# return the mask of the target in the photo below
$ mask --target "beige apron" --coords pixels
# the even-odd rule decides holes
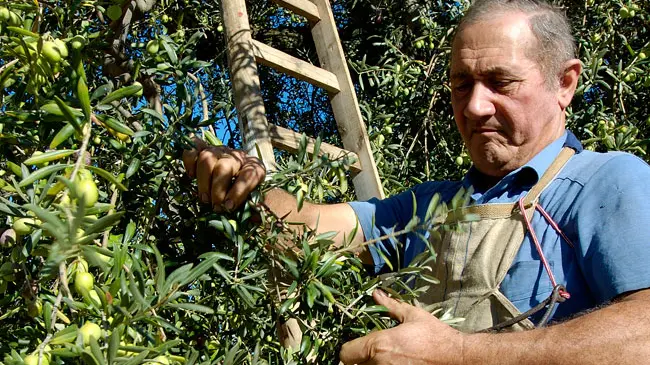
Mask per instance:
[[[480,217],[479,221],[461,222],[458,230],[447,232],[442,239],[431,243],[438,254],[437,262],[430,264],[433,275],[440,280],[440,285],[433,285],[420,298],[420,302],[430,309],[439,309],[465,319],[456,326],[462,332],[477,332],[521,315],[520,311],[503,295],[499,289],[525,237],[527,225],[519,207],[525,207],[526,217],[531,220],[540,194],[548,186],[574,153],[572,149],[564,148],[539,181],[519,203],[477,205],[462,208],[458,211],[450,213],[450,217],[468,214],[474,214]],[[512,331],[530,329],[535,325],[526,318],[506,329]],[[549,269],[548,274],[555,281]],[[545,218],[549,216],[544,212]]]

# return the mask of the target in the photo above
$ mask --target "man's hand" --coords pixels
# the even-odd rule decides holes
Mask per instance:
[[[399,302],[389,297],[381,290],[375,290],[373,296],[377,304],[387,307],[391,317],[401,322],[397,327],[372,333],[366,336],[344,344],[340,353],[340,360],[347,365],[377,365],[400,364],[420,365],[429,364],[458,364],[462,363],[463,344],[465,335],[443,323],[426,311],[408,304]]]
[[[196,149],[183,151],[183,162],[188,175],[193,178],[197,178],[199,197],[203,203],[211,203],[215,211],[231,210],[241,205],[253,189],[264,180],[266,173],[265,167],[258,158],[247,155],[244,151],[234,150],[224,146],[210,146],[200,139],[195,137]]]

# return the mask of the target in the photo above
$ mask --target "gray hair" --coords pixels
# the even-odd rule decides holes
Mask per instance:
[[[527,51],[528,55],[536,61],[545,77],[547,86],[558,87],[559,76],[563,71],[563,63],[576,57],[576,43],[571,31],[571,27],[565,13],[558,8],[543,0],[474,0],[472,4],[461,20],[456,32],[457,36],[466,26],[492,18],[496,15],[514,12],[519,12],[527,15],[531,30],[538,43]]]

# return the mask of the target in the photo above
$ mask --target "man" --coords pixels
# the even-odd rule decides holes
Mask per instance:
[[[344,344],[340,356],[344,364],[640,364],[650,357],[650,271],[647,263],[650,251],[650,206],[646,203],[650,195],[640,182],[650,181],[650,168],[636,157],[621,153],[599,154],[583,150],[578,141],[565,128],[565,112],[573,97],[581,70],[581,63],[575,59],[573,42],[565,16],[540,0],[477,0],[464,18],[453,40],[450,76],[455,121],[475,165],[461,182],[429,182],[412,189],[421,207],[437,192],[447,201],[462,187],[474,187],[472,210],[481,214],[481,221],[467,223],[467,229],[435,243],[439,258],[431,268],[442,283],[423,296],[423,301],[433,303],[466,319],[460,330],[449,327],[424,310],[393,300],[380,291],[374,293],[375,302],[386,306],[401,325]],[[357,243],[380,236],[396,224],[398,229],[408,221],[412,207],[410,192],[386,199],[325,206],[307,205],[299,212],[286,192],[272,190],[265,202],[279,215],[314,226],[319,218],[318,230],[351,232],[358,221],[363,229],[353,240]],[[197,177],[202,200],[220,209],[234,209],[265,176],[259,162],[241,152],[199,145],[198,150],[187,152],[183,158],[189,174]],[[386,268],[378,249],[393,261],[400,256],[406,265],[425,246],[411,235],[405,240],[399,256],[389,241],[360,252],[362,259],[380,272]],[[549,298],[561,303],[551,312],[526,313]],[[475,333],[506,321],[511,332]],[[558,323],[548,327],[531,329],[549,316]]]

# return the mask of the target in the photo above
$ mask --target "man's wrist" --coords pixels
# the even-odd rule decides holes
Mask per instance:
[[[478,352],[486,346],[486,334],[464,334],[463,332],[462,337],[461,346],[461,351],[460,362],[456,365],[466,365],[473,364],[484,363],[485,356]]]
[[[529,364],[531,359],[527,356],[532,352],[545,353],[546,351],[544,347],[547,343],[548,338],[547,328],[543,329],[536,329],[520,332],[486,333],[465,334],[462,343],[462,357],[461,365],[471,365],[476,364],[493,365],[503,365],[524,363]]]

